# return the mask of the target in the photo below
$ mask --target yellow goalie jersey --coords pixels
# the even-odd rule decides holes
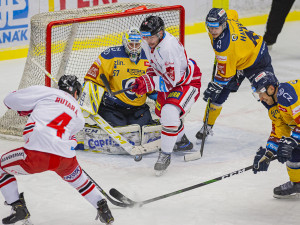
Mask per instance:
[[[84,79],[93,81],[103,87],[105,86],[100,78],[100,74],[104,74],[109,82],[112,92],[118,91],[124,89],[128,87],[133,83],[136,78],[145,74],[149,63],[146,58],[145,54],[143,50],[141,52],[141,56],[137,63],[131,62],[129,57],[125,50],[124,46],[118,46],[114,47],[110,47],[100,54],[91,67],[86,75]],[[144,104],[146,100],[147,96],[145,95],[140,96],[130,91],[129,91],[116,95],[115,97],[122,102],[128,105],[136,106],[140,106]]]
[[[241,24],[238,20],[238,13],[234,10],[227,10],[226,12],[228,17],[227,22],[227,26],[221,35],[215,39],[209,34],[213,48],[215,52],[217,63],[217,73],[214,81],[222,85],[226,85],[229,81],[236,73],[237,70],[242,70],[252,66],[255,62],[260,60],[260,51],[262,47],[263,39],[262,37],[249,30]]]
[[[272,121],[272,129],[271,134],[267,143],[267,148],[275,152],[277,151],[279,139],[283,136],[287,137],[291,136],[300,143],[300,98],[299,100],[300,94],[300,80],[294,80],[284,83],[280,83],[278,90],[277,97],[278,101],[276,105],[271,106],[269,110],[269,116]]]

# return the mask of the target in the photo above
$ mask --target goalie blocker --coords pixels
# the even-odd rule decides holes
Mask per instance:
[[[129,154],[119,144],[114,141],[115,140],[99,127],[96,125],[91,125],[86,123],[84,129],[80,131],[77,135],[78,147],[77,145],[76,150],[82,150],[108,154]],[[160,139],[161,125],[155,125],[157,124],[149,125],[145,125],[141,128],[136,124],[132,125],[113,128],[128,140],[128,142],[134,146],[138,146],[142,145],[145,146],[150,145]],[[158,146],[152,150],[146,153],[154,152],[159,150],[160,146]]]

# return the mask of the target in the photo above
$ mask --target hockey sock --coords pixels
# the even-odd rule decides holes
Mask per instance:
[[[99,201],[102,199],[102,196],[99,190],[97,189],[95,184],[87,178],[86,174],[80,169],[80,175],[70,182],[69,179],[67,182],[72,186],[89,202],[97,209],[98,208],[97,203]]]
[[[182,121],[181,122],[180,117],[181,110],[180,108],[174,105],[170,104],[167,104],[163,106],[161,114],[161,118],[160,121],[162,125],[161,140],[161,149],[163,152],[170,153],[172,152],[174,147],[177,140],[177,137],[181,132],[183,136],[183,132],[184,128]]]
[[[214,125],[216,120],[220,114],[222,109],[222,105],[216,105],[212,103],[211,102],[210,107],[208,119],[208,124],[213,126]],[[204,117],[203,121],[204,123],[206,116],[206,111]]]
[[[17,183],[15,176],[5,173],[0,174],[0,189],[7,203],[10,204],[18,200],[19,199],[19,195]]]
[[[295,183],[299,183],[300,181],[300,162],[292,162],[288,161],[286,164],[289,177],[290,177],[290,181]]]

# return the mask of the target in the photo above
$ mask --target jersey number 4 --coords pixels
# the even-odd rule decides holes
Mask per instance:
[[[47,125],[47,126],[57,130],[57,136],[61,138],[62,138],[62,134],[65,132],[65,128],[69,123],[71,121],[72,117],[66,113],[63,113],[57,117],[48,124]]]

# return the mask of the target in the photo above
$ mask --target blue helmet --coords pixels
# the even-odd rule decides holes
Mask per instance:
[[[226,11],[224,9],[220,8],[212,8],[207,15],[206,20],[206,26],[209,27],[216,27],[223,26],[223,30],[224,30],[226,26],[227,16]]]
[[[276,88],[279,84],[279,82],[275,75],[271,72],[267,71],[263,71],[259,73],[258,74],[252,81],[252,84],[251,84],[253,92],[266,92],[266,91],[270,85],[274,86]]]

